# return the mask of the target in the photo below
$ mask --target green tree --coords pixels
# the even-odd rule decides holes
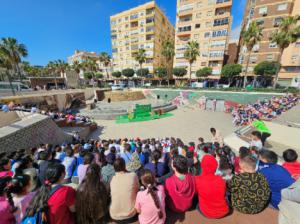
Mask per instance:
[[[276,74],[278,68],[280,68],[280,64],[278,62],[274,61],[262,61],[254,67],[254,72],[256,75],[263,76],[272,76]]]
[[[139,63],[140,67],[141,70],[142,68],[143,63],[145,63],[146,59],[145,49],[141,49],[143,48],[139,49],[136,55],[135,56],[135,60]],[[141,75],[142,77],[144,76],[142,75]]]
[[[11,90],[13,95],[15,95],[15,91],[12,84],[12,78],[10,72],[11,71],[13,70],[13,66],[10,61],[8,56],[4,50],[0,47],[0,71],[3,70],[4,70],[4,74],[7,76],[10,86]]]
[[[79,89],[80,83],[80,73],[83,68],[83,64],[78,61],[74,61],[72,65],[71,66],[72,69],[76,72],[77,76],[77,86]]]
[[[128,69],[123,69],[122,71],[122,75],[128,78],[133,77],[135,72],[134,71],[133,69],[127,68]]]
[[[109,66],[111,62],[111,57],[107,54],[109,53],[103,52],[101,52],[99,56],[100,63],[101,61],[105,67],[107,78],[109,78],[108,67]]]
[[[96,58],[88,57],[84,59],[82,63],[83,65],[84,70],[88,72],[91,72],[94,76],[94,73],[98,71],[99,67],[96,61],[98,60]]]
[[[212,75],[212,68],[208,67],[203,67],[205,68],[200,69],[196,72],[196,76],[199,78],[205,78],[211,75]]]
[[[103,79],[104,75],[101,73],[96,73],[95,76],[97,79]]]
[[[19,65],[22,61],[23,56],[24,57],[27,57],[28,53],[26,46],[24,44],[18,43],[18,41],[14,38],[9,37],[7,38],[2,38],[0,42],[0,47],[3,55],[5,55],[6,60],[4,60],[12,66],[11,70],[20,76],[19,77],[20,81],[22,81],[22,76]]]
[[[169,78],[170,76],[168,74],[168,70],[164,67],[159,67],[155,69],[155,75],[158,79],[159,77],[159,82],[161,87],[161,84],[162,80],[168,77]]]
[[[187,72],[186,68],[180,67],[175,67],[174,69],[173,67],[173,72],[174,76],[178,77],[182,77],[186,75],[187,73]]]
[[[189,82],[191,85],[191,75],[192,65],[196,60],[197,58],[200,54],[199,47],[199,43],[197,41],[191,40],[193,41],[189,41],[187,45],[187,49],[185,50],[184,55],[185,59],[188,60],[189,64]]]
[[[149,69],[147,68],[141,68],[143,69],[138,69],[136,72],[137,76],[144,78],[146,78],[149,74]]]
[[[170,40],[167,40],[163,42],[162,47],[162,54],[165,58],[167,67],[167,71],[168,81],[171,77],[172,79],[172,68],[173,60],[175,53],[175,51],[174,42]]]
[[[250,59],[251,54],[254,46],[258,44],[261,40],[263,35],[262,30],[262,28],[258,25],[256,21],[252,21],[246,31],[242,33],[243,40],[248,52],[248,54],[245,72],[244,75],[244,88],[246,87],[247,75]]]
[[[119,71],[114,71],[116,72],[112,72],[112,76],[116,78],[120,78],[122,75],[123,74]]]
[[[296,42],[300,37],[300,26],[298,25],[298,21],[300,21],[300,16],[289,16],[284,19],[280,22],[279,29],[272,33],[270,37],[270,41],[274,43],[276,43],[280,50],[280,53],[277,61],[280,63],[284,49],[286,49],[291,44]],[[280,69],[278,66],[275,76],[273,88],[275,89],[278,81],[278,76]]]
[[[229,86],[231,85],[234,78],[238,76],[239,76],[242,71],[242,65],[238,64],[225,64],[227,65],[223,66],[221,73],[221,76],[227,78],[229,82]]]
[[[49,61],[49,62],[46,67],[47,71],[50,75],[54,77],[55,87],[57,89],[58,89],[57,78],[58,67],[57,63],[53,61]]]
[[[91,72],[85,72],[84,75],[84,79],[87,80],[91,80],[93,78],[94,74]]]

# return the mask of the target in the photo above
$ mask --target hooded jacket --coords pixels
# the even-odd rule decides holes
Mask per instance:
[[[221,218],[227,215],[229,211],[228,205],[226,201],[226,184],[222,177],[214,175],[218,166],[218,164],[216,160],[213,156],[209,155],[204,155],[201,165],[202,170],[202,174],[196,177],[196,189],[198,194],[199,206],[200,211],[208,218]]]
[[[178,213],[187,211],[192,205],[193,198],[195,194],[195,180],[193,175],[187,174],[185,175],[185,179],[181,180],[174,174],[166,180],[165,185],[166,192],[167,194],[167,199],[166,199],[168,207],[173,211]]]

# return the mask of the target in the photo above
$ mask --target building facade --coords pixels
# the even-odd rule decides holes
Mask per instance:
[[[276,44],[269,41],[269,39],[273,32],[277,30],[283,18],[292,15],[300,14],[300,0],[248,0],[243,21],[242,31],[247,29],[251,21],[256,21],[263,29],[263,37],[259,44],[253,47],[251,54],[247,75],[253,75],[253,68],[259,63],[263,61],[277,61],[280,55],[280,51]],[[282,68],[279,74],[279,83],[286,86],[291,84],[292,79],[295,77],[300,77],[300,40],[284,50],[281,62]],[[241,36],[240,41],[240,50],[238,63],[243,65],[243,71],[246,72],[246,65],[248,58],[248,53],[246,48],[243,43],[243,39]]]
[[[72,56],[68,57],[68,61],[67,59],[69,65],[73,65],[74,62],[77,61],[80,63],[81,63],[88,59],[86,58],[91,58],[96,60],[96,62],[98,65],[98,71],[102,73],[103,73],[104,77],[107,77],[111,77],[112,69],[111,65],[110,65],[106,67],[99,59],[99,55],[96,55],[98,54],[94,52],[90,52],[75,50],[74,54]],[[80,78],[84,78],[83,77],[84,72],[82,68],[80,74]]]
[[[232,4],[232,0],[177,0],[177,15],[176,24],[175,47],[175,62],[174,66],[179,67],[188,67],[189,65],[188,61],[184,58],[184,54],[188,41],[193,40],[197,41],[200,46],[200,55],[192,66],[192,77],[195,77],[196,70],[206,67],[211,67],[213,70],[213,75],[217,77],[220,75],[224,62],[224,58],[227,52],[232,20],[231,12]]]
[[[144,68],[148,68],[151,74],[154,70],[154,69],[161,66],[165,67],[172,66],[172,63],[167,63],[162,54],[162,45],[165,40],[170,40],[174,42],[175,31],[173,26],[160,8],[153,1],[147,3],[114,15],[110,17],[112,50],[113,70],[116,71],[121,71],[127,68],[132,68],[136,71],[139,67],[139,63],[134,59],[139,49],[146,49],[146,61],[143,65]]]

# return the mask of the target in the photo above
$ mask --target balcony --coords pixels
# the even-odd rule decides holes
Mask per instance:
[[[150,26],[152,27],[147,27],[146,30],[147,35],[149,33],[154,33],[155,29],[154,26]]]
[[[193,4],[186,4],[188,5],[183,5],[179,8],[177,12],[178,12],[179,16],[188,15],[192,15],[193,11]]]
[[[155,11],[155,8],[150,8],[152,9],[146,9],[146,16],[154,15]]]
[[[216,3],[216,7],[218,8],[222,8],[227,7],[232,5],[232,1],[230,0],[217,0]]]

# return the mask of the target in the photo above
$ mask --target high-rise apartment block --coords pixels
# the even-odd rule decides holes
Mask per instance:
[[[154,1],[150,2],[117,14],[110,17],[111,31],[112,51],[113,67],[114,71],[121,71],[124,69],[129,68],[138,69],[139,65],[137,61],[135,61],[135,56],[139,49],[145,49],[147,58],[145,63],[143,65],[144,68],[148,68],[151,74],[154,70],[154,69],[161,66],[167,67],[168,66],[172,66],[172,63],[166,63],[165,59],[162,55],[162,45],[165,40],[169,40],[174,41],[174,37],[175,33],[174,28],[160,8],[156,5]]]
[[[263,37],[259,44],[254,46],[251,54],[249,67],[247,71],[248,75],[253,75],[253,68],[259,63],[263,61],[276,61],[279,59],[280,51],[276,44],[269,41],[269,39],[272,34],[279,26],[282,19],[288,16],[297,14],[300,15],[300,0],[248,0],[242,26],[242,30],[247,30],[248,27],[251,21],[256,21],[263,29]],[[281,62],[282,68],[279,74],[279,83],[282,85],[290,85],[293,78],[296,77],[300,77],[300,40],[295,43],[290,45],[286,50],[284,50]],[[243,44],[243,37],[240,40],[240,50],[238,63],[242,64],[245,73],[248,57],[248,53],[246,48]]]
[[[227,52],[232,20],[231,14],[232,2],[231,0],[177,0],[177,15],[176,24],[175,47],[175,53],[176,51],[174,67],[185,67],[189,66],[188,62],[184,57],[184,53],[188,41],[193,40],[197,41],[200,46],[200,55],[192,66],[192,77],[194,77],[197,70],[204,67],[212,67],[214,76],[219,77],[224,61],[224,56]]]

